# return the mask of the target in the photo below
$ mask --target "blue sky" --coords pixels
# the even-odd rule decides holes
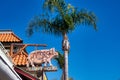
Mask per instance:
[[[97,33],[91,26],[83,26],[77,27],[73,33],[68,35],[69,37],[71,47],[69,57],[69,76],[73,77],[74,79],[75,80],[119,80],[120,78],[120,28],[120,20],[119,22],[120,16],[119,17],[120,11],[119,3],[120,5],[120,0],[67,0],[65,1],[70,3],[74,6],[80,8],[78,9],[85,8],[94,12],[98,18],[97,27],[98,25],[98,29]],[[34,16],[38,15],[42,12],[41,5],[41,0],[0,0],[0,29],[9,29],[13,30],[15,34],[19,36],[22,40],[23,38],[24,43],[36,43],[40,44],[44,43],[48,45],[47,49],[48,48],[54,47],[58,50],[61,51],[61,42],[62,38],[51,35],[41,33],[37,33],[33,34],[30,38],[27,37],[25,31],[30,21]],[[58,72],[51,72],[47,73],[49,80],[53,80],[55,77],[57,80],[61,80],[59,78],[61,75],[61,70],[56,71]]]

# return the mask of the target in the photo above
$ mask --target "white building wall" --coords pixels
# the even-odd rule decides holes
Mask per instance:
[[[12,61],[12,59],[7,56],[7,52],[6,51],[0,42],[0,80],[22,80],[19,76],[14,69]]]

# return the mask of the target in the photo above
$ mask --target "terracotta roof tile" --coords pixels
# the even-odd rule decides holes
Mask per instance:
[[[28,56],[26,52],[26,54],[22,53],[23,54],[19,53],[17,53],[13,55],[12,58],[14,64],[18,66],[25,66],[27,62],[27,58]]]
[[[11,31],[0,31],[0,42],[22,42],[22,40],[18,37]]]

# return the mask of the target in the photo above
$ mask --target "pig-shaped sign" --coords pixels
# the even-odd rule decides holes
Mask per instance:
[[[43,64],[44,62],[44,67],[45,65],[46,67],[48,62],[50,66],[52,66],[51,59],[57,57],[58,56],[58,52],[55,51],[55,48],[51,48],[51,49],[37,50],[33,51],[29,54],[28,59],[27,67],[29,67],[29,65],[32,65],[32,67],[35,67],[35,64]]]

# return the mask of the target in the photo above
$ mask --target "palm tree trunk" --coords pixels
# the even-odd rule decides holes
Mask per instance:
[[[62,44],[62,48],[64,52],[64,64],[65,62],[64,67],[64,80],[68,80],[68,55],[69,47],[69,43],[66,33],[63,33],[63,39]]]
[[[68,80],[68,51],[64,51],[64,57],[65,63],[64,68],[65,66],[64,73],[64,80]]]

